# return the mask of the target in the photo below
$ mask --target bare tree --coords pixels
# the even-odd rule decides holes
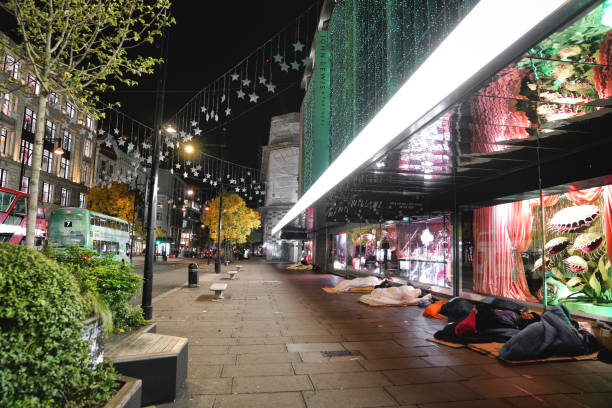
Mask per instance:
[[[33,247],[35,239],[35,226],[48,95],[52,93],[62,94],[93,116],[98,118],[99,97],[100,93],[114,90],[108,81],[113,80],[129,85],[137,84],[135,78],[145,74],[152,74],[156,64],[163,62],[158,58],[136,55],[134,49],[144,44],[152,44],[157,36],[162,35],[163,28],[175,23],[169,12],[171,0],[4,0],[1,5],[15,16],[20,41],[17,45],[7,42],[3,45],[21,58],[33,72],[40,86],[38,97],[38,111],[32,160],[26,241],[26,246]]]

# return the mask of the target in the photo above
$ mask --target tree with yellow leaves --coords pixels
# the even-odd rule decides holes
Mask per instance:
[[[131,223],[134,211],[134,193],[127,184],[114,182],[108,186],[100,186],[92,187],[85,197],[88,205],[88,209],[119,218]]]
[[[261,223],[258,212],[247,207],[245,202],[239,195],[232,193],[224,192],[223,197],[222,232],[221,241],[230,244],[238,244],[245,243],[251,231],[260,227]],[[218,244],[217,235],[217,228],[219,212],[219,196],[209,201],[208,209],[205,213],[202,222],[209,229],[211,239]]]

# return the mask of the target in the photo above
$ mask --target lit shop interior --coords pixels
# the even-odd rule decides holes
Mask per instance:
[[[554,305],[561,303],[581,315],[612,319],[612,88],[612,6],[605,1],[572,19],[570,24],[549,25],[548,33],[497,65],[496,69],[472,82],[458,98],[448,98],[426,120],[406,129],[392,144],[329,191],[316,205],[315,228],[309,233],[315,240],[314,262],[341,276],[373,275],[386,276],[440,293],[474,298],[491,295],[537,304]],[[454,69],[450,61],[446,70]]]

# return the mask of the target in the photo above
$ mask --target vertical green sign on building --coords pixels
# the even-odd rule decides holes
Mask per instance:
[[[312,182],[316,181],[322,173],[326,170],[330,163],[329,135],[330,129],[330,43],[328,31],[319,30],[317,33],[317,38],[315,58],[315,64],[311,86],[314,86],[314,103],[312,119],[313,132],[313,146],[311,166]]]

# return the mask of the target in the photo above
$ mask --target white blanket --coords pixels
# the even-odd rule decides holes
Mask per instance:
[[[362,287],[374,286],[378,285],[381,281],[376,277],[371,276],[367,277],[357,278],[349,280],[344,280],[334,287],[335,290],[339,292],[345,292],[351,289],[351,288]]]
[[[386,288],[378,288],[373,290],[370,294],[360,297],[368,302],[363,303],[367,303],[373,305],[416,305],[421,300],[430,298],[432,295],[428,295],[422,298],[418,298],[421,294],[421,290],[408,285],[401,286]]]

